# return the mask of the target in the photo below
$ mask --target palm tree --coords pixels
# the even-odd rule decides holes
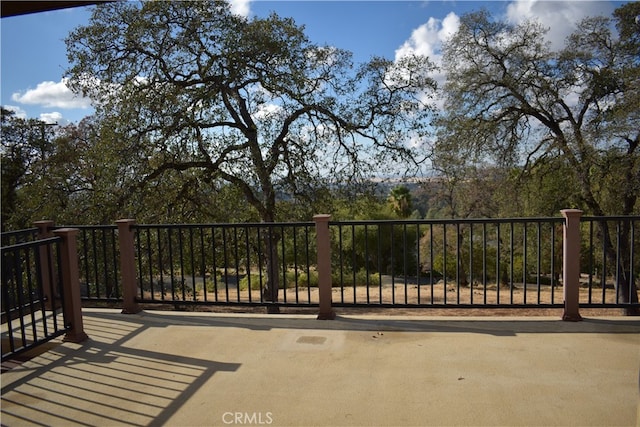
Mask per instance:
[[[410,191],[406,186],[400,185],[392,189],[389,195],[388,200],[394,213],[401,218],[407,218],[411,214],[412,210],[412,203]]]

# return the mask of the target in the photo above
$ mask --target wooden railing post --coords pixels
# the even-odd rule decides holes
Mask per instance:
[[[117,221],[120,258],[121,275],[123,294],[123,306],[122,313],[127,314],[134,314],[142,311],[136,301],[137,292],[138,288],[136,278],[135,254],[134,241],[134,232],[133,227],[135,224],[135,219],[123,219]]]
[[[64,312],[65,326],[70,328],[66,333],[64,341],[79,343],[89,338],[84,331],[83,323],[78,262],[77,239],[78,229],[70,228],[64,228],[53,231],[54,235],[62,238],[60,245],[60,257],[62,277],[62,285],[64,304]]]
[[[564,304],[564,311],[562,319],[566,321],[578,321],[582,320],[579,310],[580,248],[581,244],[580,227],[581,210],[573,209],[561,210],[561,212],[565,219],[563,230],[563,282]]]
[[[58,284],[55,280],[56,275],[52,274],[53,258],[53,253],[48,245],[42,245],[39,249],[40,273],[40,278],[42,285],[43,298],[46,310],[53,310],[57,307],[56,300],[59,297]],[[33,225],[38,229],[37,236],[38,240],[54,237],[53,231],[54,225],[54,221],[48,220],[36,221]]]
[[[313,216],[316,228],[317,258],[318,281],[319,295],[319,313],[317,318],[321,320],[330,320],[335,319],[336,315],[332,308],[332,290],[331,267],[330,241],[329,222],[331,215],[322,214]]]

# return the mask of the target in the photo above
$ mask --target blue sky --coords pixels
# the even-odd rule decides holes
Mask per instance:
[[[365,61],[374,55],[393,59],[406,52],[425,53],[438,63],[440,43],[456,28],[458,17],[467,12],[485,7],[497,16],[517,23],[525,19],[537,19],[550,28],[548,37],[554,47],[560,47],[576,22],[586,16],[600,14],[608,15],[623,2],[597,1],[489,1],[256,1],[234,0],[232,4],[235,12],[247,16],[266,16],[272,11],[283,17],[293,17],[297,24],[304,25],[311,41],[320,44],[327,44],[352,51],[356,61]],[[62,77],[67,64],[64,38],[76,26],[87,24],[91,13],[91,6],[6,18],[1,20],[0,85],[1,105],[15,110],[20,117],[37,118],[62,124],[79,120],[92,112],[89,101],[76,97],[67,90]]]

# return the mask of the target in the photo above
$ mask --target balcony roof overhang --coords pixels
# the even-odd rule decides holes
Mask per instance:
[[[49,11],[74,7],[79,7],[93,5],[108,2],[106,1],[26,1],[12,1],[2,0],[0,2],[1,18]]]

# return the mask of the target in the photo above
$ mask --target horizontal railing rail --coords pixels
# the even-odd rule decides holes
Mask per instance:
[[[66,333],[69,329],[63,319],[64,301],[62,287],[57,286],[61,280],[60,237],[48,238],[1,247],[2,271],[2,361]]]
[[[14,231],[2,232],[0,235],[1,246],[8,246],[16,244],[21,243],[32,241],[37,238],[38,230],[37,228],[30,228],[28,229],[18,230]]]

